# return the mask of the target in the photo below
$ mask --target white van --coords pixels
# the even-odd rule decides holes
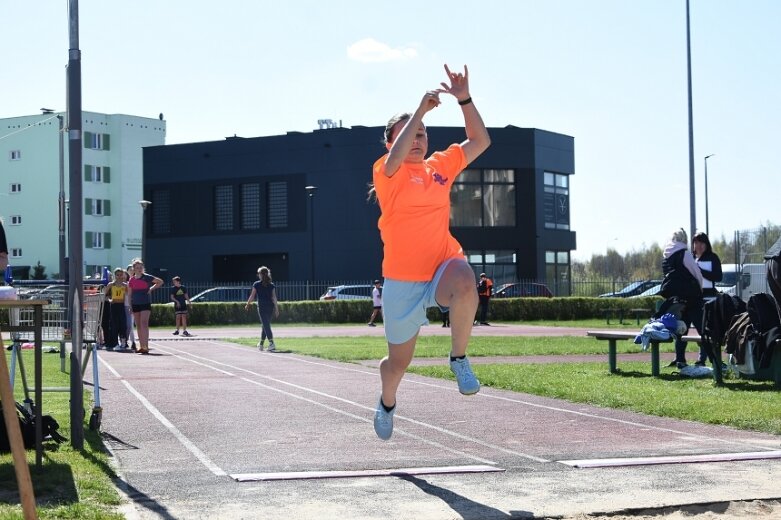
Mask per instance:
[[[720,292],[730,294],[738,294],[745,302],[752,294],[763,292],[769,292],[766,275],[766,264],[722,264],[723,277],[721,282],[716,282],[716,289]]]

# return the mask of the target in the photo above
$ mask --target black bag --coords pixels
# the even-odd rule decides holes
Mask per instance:
[[[18,403],[15,403],[17,410],[23,442],[26,449],[30,449],[35,448],[35,416],[29,412],[26,408]],[[51,440],[60,443],[66,441],[66,438],[58,433],[59,425],[55,419],[49,415],[42,416],[42,441]],[[11,451],[10,446],[10,441],[6,429],[4,420],[0,420],[0,453],[8,453]]]
[[[763,334],[775,327],[781,325],[778,314],[775,300],[770,294],[764,293],[756,293],[749,297],[746,307],[746,310],[749,314],[751,322],[755,330],[759,334]]]

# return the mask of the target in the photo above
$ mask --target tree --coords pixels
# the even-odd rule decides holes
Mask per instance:
[[[45,273],[45,266],[41,265],[39,260],[33,268],[33,273],[32,280],[43,280],[47,279],[47,275]]]

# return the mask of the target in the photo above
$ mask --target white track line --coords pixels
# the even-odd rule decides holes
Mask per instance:
[[[573,460],[562,460],[557,462],[570,466],[578,468],[592,468],[666,464],[689,463],[720,462],[733,461],[781,459],[781,451],[773,451],[771,452],[759,452],[712,454],[672,456],[621,458],[593,459]]]
[[[492,466],[445,466],[441,467],[428,467],[370,470],[334,471],[288,472],[277,472],[234,474],[230,476],[239,482],[256,481],[287,480],[342,478],[374,477],[383,476],[398,476],[444,474],[487,473],[502,472],[506,470]]]
[[[758,445],[742,441],[682,431],[666,427],[657,426],[644,423],[611,417],[553,406],[530,402],[525,400],[492,394],[488,392],[481,391],[473,397],[479,398],[500,400],[537,408],[611,422],[647,429],[666,432],[702,440],[716,441],[725,444],[771,451],[777,448]],[[303,363],[318,365],[335,369],[374,375],[379,377],[379,371],[333,365],[338,362],[327,363],[320,361],[311,360],[300,357],[286,357],[287,360]],[[444,386],[439,384],[409,379],[404,380],[409,383],[438,388],[447,391],[457,391],[451,386]],[[231,342],[215,342],[210,343],[246,351],[247,347]],[[628,413],[641,413],[622,410],[617,411]]]
[[[282,380],[240,367],[194,354],[191,352],[167,347],[168,349],[157,346],[161,351],[165,351],[182,359],[195,362],[191,358],[202,360],[237,371],[244,372],[257,377],[346,404],[365,410],[373,412],[374,408],[346,399]],[[493,444],[440,427],[397,414],[393,419],[399,419],[437,432],[451,437],[509,455],[543,463],[550,462],[550,460],[508,449],[502,446]],[[364,422],[373,422],[371,420],[319,402],[266,385],[251,379],[238,377],[245,381],[310,403]],[[459,451],[400,429],[394,427],[394,433],[398,432],[407,435],[420,441],[487,464],[497,464],[494,462]],[[324,367],[342,369],[333,365],[323,364]],[[279,359],[293,360],[298,358],[288,358],[280,355]],[[372,372],[357,371],[364,374],[377,375]],[[173,352],[181,353],[183,356],[178,355]]]

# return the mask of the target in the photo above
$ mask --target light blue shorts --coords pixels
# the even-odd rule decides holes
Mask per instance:
[[[447,307],[440,306],[436,301],[436,289],[446,268],[453,259],[444,261],[437,270],[432,280],[428,282],[418,282],[402,281],[386,278],[383,285],[383,316],[385,336],[389,344],[400,344],[406,342],[417,334],[421,326],[429,323],[426,314],[426,310],[431,307],[438,307],[443,311],[448,311]]]

